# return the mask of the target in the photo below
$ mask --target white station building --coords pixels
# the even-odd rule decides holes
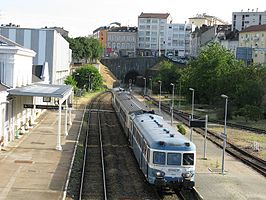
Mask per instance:
[[[33,74],[33,60],[36,53],[32,50],[25,48],[18,44],[0,35],[0,147],[7,145],[25,131],[33,124],[35,119],[45,108],[45,106],[57,106],[59,110],[58,129],[58,139],[56,149],[61,150],[62,148],[60,143],[61,127],[61,108],[63,103],[65,102],[66,113],[64,117],[68,118],[68,111],[72,114],[68,108],[68,103],[70,100],[72,92],[72,87],[65,85],[57,85],[45,84],[45,80],[39,79]],[[67,129],[65,129],[65,134],[67,134]],[[69,118],[69,122],[71,125],[70,116]]]

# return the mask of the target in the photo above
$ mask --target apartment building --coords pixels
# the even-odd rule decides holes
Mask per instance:
[[[30,49],[37,53],[33,60],[33,65],[42,65],[46,62],[48,63],[50,82],[52,84],[63,84],[65,78],[69,75],[72,53],[69,48],[69,44],[61,35],[57,30],[48,28],[35,29],[31,28],[22,28],[18,26],[0,26],[0,34],[9,39],[21,45],[26,48]]]
[[[107,30],[106,41],[106,46],[105,51],[106,55],[111,56],[109,55],[128,56],[135,56],[136,54],[137,40],[137,31],[138,33],[137,27],[129,27],[123,26],[121,27],[112,27]]]
[[[240,11],[242,12],[233,12],[232,15],[232,30],[236,30],[241,31],[250,26],[266,24],[266,11],[262,12],[258,12],[258,9],[256,9],[256,12],[253,8],[251,11],[249,8],[247,12]]]
[[[119,56],[135,56],[136,54],[137,42],[137,34],[138,30],[137,27],[121,26],[121,24],[116,22],[117,23],[112,23],[108,26],[104,26],[100,27],[93,31],[93,37],[98,39],[103,47],[104,49],[104,56],[106,57]]]
[[[266,64],[266,24],[262,25],[258,25],[250,26],[239,32],[239,46],[237,50],[237,58],[243,60],[248,63],[250,61],[250,57],[254,63]]]
[[[107,32],[107,31],[109,27],[105,26],[101,26],[103,27],[100,27],[93,31],[93,37],[98,39],[101,45],[104,49],[106,48]]]
[[[141,13],[138,17],[138,47],[139,53],[140,55],[149,56],[157,56],[163,52],[161,51],[165,51],[165,46],[166,48],[165,42],[167,37],[166,34],[167,24],[169,24],[173,21],[169,13]]]
[[[189,18],[189,24],[192,24],[196,26],[197,27],[201,27],[203,25],[211,26],[220,25],[227,25],[228,23],[219,18],[214,16],[208,15],[205,13],[201,14],[197,14],[196,16]]]
[[[165,52],[165,54],[169,53],[169,52],[176,56],[184,57],[185,56],[190,56],[191,54],[191,34],[195,28],[193,25],[189,24],[185,24],[169,23],[171,24],[167,24],[166,33],[166,39],[164,43],[164,49],[161,50],[164,52]]]
[[[203,26],[199,28],[197,27],[194,32],[193,31],[191,38],[192,36],[191,45],[191,56],[193,57],[197,57],[199,53],[201,48],[208,44],[210,42],[215,40],[216,34],[216,27],[214,26],[209,26],[203,25]]]
[[[190,45],[191,39],[190,35],[193,30],[192,24],[172,23],[172,18],[169,13],[141,13],[138,17],[138,50],[140,55],[149,56],[159,56],[162,54],[166,54],[170,52],[177,56],[183,56],[190,55]]]

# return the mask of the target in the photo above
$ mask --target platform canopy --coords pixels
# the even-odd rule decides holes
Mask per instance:
[[[8,92],[10,95],[21,96],[29,96],[48,97],[53,97],[62,99],[66,99],[70,95],[72,91],[72,87],[68,85],[62,85],[44,84],[33,84],[31,85],[25,86],[8,90]]]
[[[71,98],[72,91],[72,87],[67,85],[61,85],[43,84],[38,83],[30,85],[21,87],[7,90],[8,93],[13,96],[22,96],[43,97],[51,97],[58,98],[59,100],[58,104],[59,102],[58,110],[59,108],[58,123],[58,133],[56,149],[58,150],[62,150],[61,141],[61,114],[62,106],[61,106],[64,101],[66,101],[66,105],[65,124],[65,135],[68,135],[67,128],[67,122],[68,114],[67,116],[68,106],[67,100],[70,96]],[[70,123],[69,123],[71,126],[71,109],[69,109],[70,114],[69,119]],[[33,97],[33,102],[34,104],[33,109],[37,108],[36,107]]]

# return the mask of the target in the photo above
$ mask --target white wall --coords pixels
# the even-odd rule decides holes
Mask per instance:
[[[13,87],[19,87],[27,85],[32,83],[32,57],[28,57],[17,54],[14,57],[14,78]]]
[[[52,81],[56,84],[63,84],[63,79],[67,76],[69,75],[70,67],[71,60],[69,58],[69,54],[71,53],[69,50],[69,44],[60,34],[55,31],[54,34],[55,34],[54,37],[54,63],[55,73],[54,81]]]
[[[8,101],[7,103],[7,97],[8,93],[6,91],[2,91],[1,93],[0,91],[0,141],[3,137],[4,141],[3,139],[4,144],[6,144],[8,140],[8,135],[6,119],[6,112],[7,112],[6,108],[8,104],[7,105]]]

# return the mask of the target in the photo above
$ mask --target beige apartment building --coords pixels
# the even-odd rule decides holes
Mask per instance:
[[[219,18],[214,16],[208,15],[205,13],[201,14],[197,14],[196,16],[189,18],[189,24],[192,24],[198,27],[201,27],[203,25],[211,26],[220,25],[227,25],[228,23]]]
[[[243,31],[240,31],[239,36],[239,45],[240,49],[242,47],[252,48],[252,58],[254,63],[266,64],[266,24],[264,25],[256,25],[245,28]]]

